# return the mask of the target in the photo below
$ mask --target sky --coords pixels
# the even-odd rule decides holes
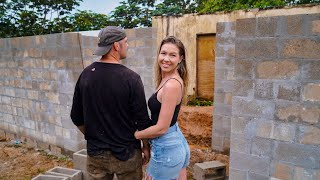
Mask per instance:
[[[119,6],[121,1],[125,1],[123,0],[82,0],[84,1],[80,2],[80,6],[79,6],[75,9],[84,10],[91,10],[96,13],[107,14],[107,15],[112,11],[116,8],[115,7]]]

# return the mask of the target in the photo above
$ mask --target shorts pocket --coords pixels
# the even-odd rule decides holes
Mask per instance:
[[[163,166],[170,167],[174,167],[178,165],[183,163],[184,159],[182,146],[169,146],[171,147],[166,147],[162,148],[161,154],[159,154],[159,158]]]

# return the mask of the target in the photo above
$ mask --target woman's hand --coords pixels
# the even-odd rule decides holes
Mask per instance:
[[[135,138],[138,139],[140,138],[138,136],[139,132],[140,131],[136,131],[134,134]]]

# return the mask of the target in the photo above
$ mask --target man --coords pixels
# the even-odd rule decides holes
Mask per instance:
[[[118,27],[108,26],[101,30],[98,36],[99,38],[98,47],[94,54],[100,56],[102,56],[100,60],[93,63],[84,69],[77,82],[75,89],[71,114],[71,118],[74,123],[84,135],[87,142],[87,152],[88,156],[87,169],[90,179],[113,179],[113,175],[116,174],[119,180],[142,180],[142,150],[145,158],[145,164],[149,159],[149,148],[145,142],[142,149],[140,141],[134,138],[134,132],[149,127],[151,122],[148,115],[143,85],[140,76],[135,72],[120,64],[119,60],[126,58],[128,45],[126,35],[124,31]]]

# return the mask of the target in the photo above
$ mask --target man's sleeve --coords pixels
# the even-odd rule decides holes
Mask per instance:
[[[80,87],[80,82],[81,74],[76,84],[74,93],[72,107],[71,111],[70,116],[73,122],[76,126],[79,126],[84,125],[83,109],[82,98]]]
[[[148,114],[146,100],[144,89],[144,87],[141,79],[139,75],[139,77],[135,82],[133,88],[133,96],[131,97],[132,99],[132,105],[134,120],[137,126],[138,131],[139,130],[142,130],[148,128],[150,125],[151,127],[151,121]]]

